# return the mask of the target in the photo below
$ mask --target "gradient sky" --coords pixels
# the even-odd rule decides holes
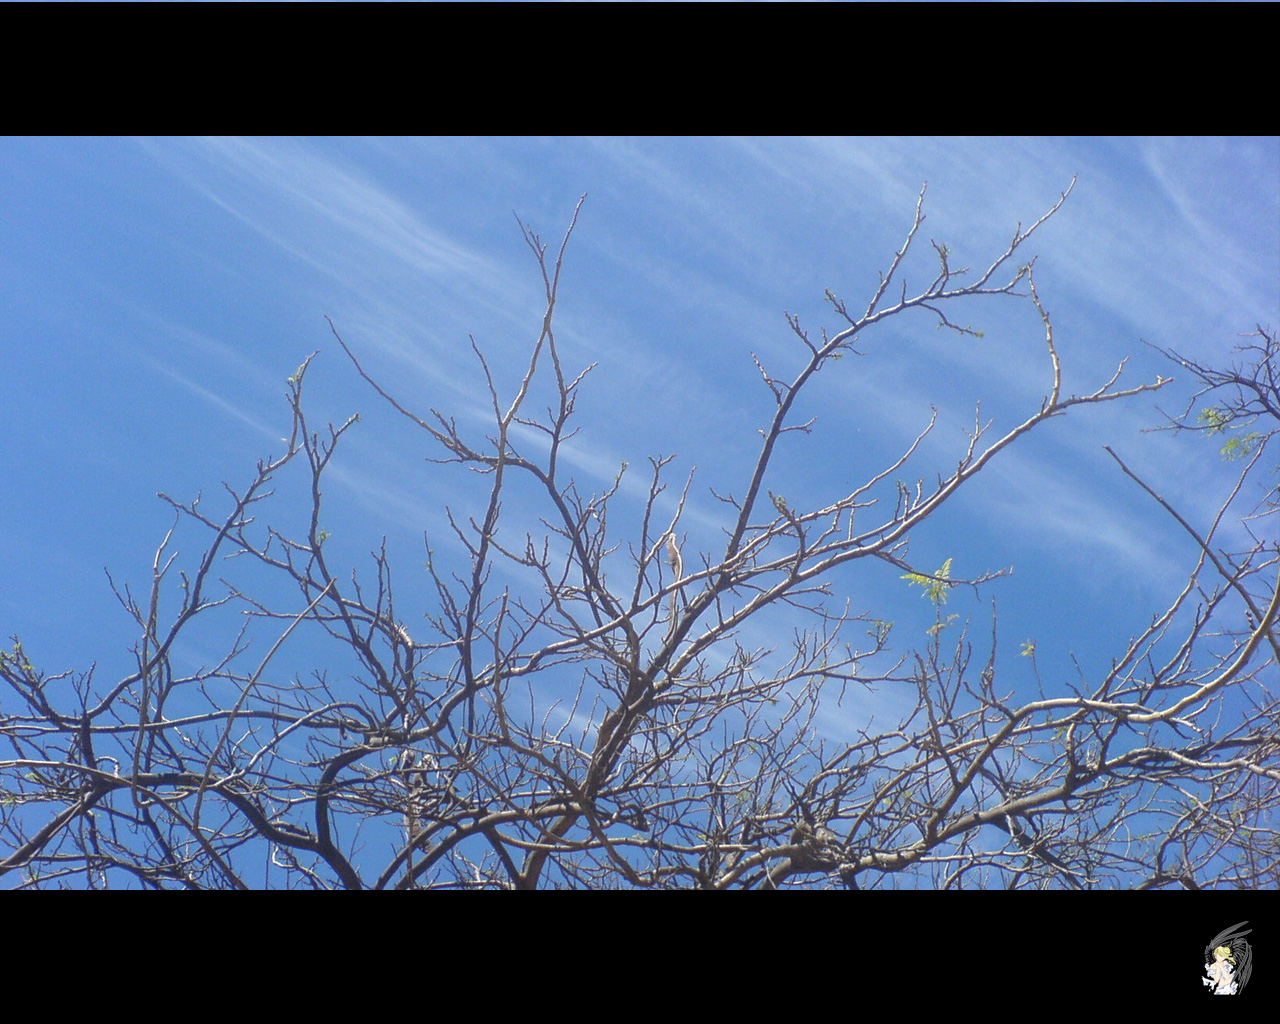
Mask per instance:
[[[331,339],[326,315],[379,378],[422,414],[438,408],[478,435],[488,406],[469,336],[482,348],[509,398],[541,323],[541,282],[515,217],[557,245],[581,194],[588,194],[566,262],[557,323],[568,369],[598,364],[585,385],[569,462],[584,491],[606,489],[624,460],[631,466],[610,521],[626,528],[643,507],[647,455],[673,455],[672,492],[697,467],[683,526],[693,549],[711,551],[726,520],[707,487],[740,493],[771,405],[750,353],[787,378],[800,363],[784,310],[812,329],[837,327],[824,288],[861,309],[905,234],[924,181],[926,221],[908,281],[932,277],[930,238],[951,246],[954,265],[984,265],[1080,176],[1067,205],[1030,241],[1041,298],[1053,316],[1066,390],[1094,391],[1126,357],[1129,385],[1181,374],[1143,342],[1221,365],[1245,331],[1280,320],[1280,142],[1274,139],[993,138],[707,139],[6,139],[0,142],[0,305],[5,385],[0,403],[0,634],[16,634],[45,673],[98,665],[109,679],[130,670],[134,630],[103,574],[145,590],[154,549],[174,518],[157,491],[226,511],[222,481],[242,488],[288,430],[285,379],[316,349],[307,384],[313,425],[362,414],[329,479],[325,522],[337,550],[361,569],[384,534],[400,568],[398,608],[411,631],[430,605],[422,564],[423,530],[444,560],[457,555],[442,514],[482,500],[473,477],[429,464],[430,441],[380,404]],[[912,559],[966,577],[1011,566],[1015,573],[981,592],[954,591],[947,607],[986,641],[993,597],[999,608],[1001,654],[1011,686],[1029,682],[1019,644],[1034,640],[1045,686],[1102,666],[1178,592],[1195,549],[1101,450],[1108,444],[1195,523],[1205,525],[1234,476],[1210,440],[1143,431],[1186,406],[1189,382],[1178,378],[1158,396],[1076,411],[1006,453],[913,539]],[[911,479],[953,469],[977,403],[1001,432],[1036,410],[1051,383],[1041,327],[1030,305],[1004,299],[976,302],[960,315],[986,334],[980,340],[942,332],[923,314],[866,334],[861,355],[823,371],[800,414],[819,417],[813,436],[792,435],[769,486],[793,504],[826,503],[886,466],[938,409],[939,424]],[[897,622],[897,649],[920,643],[933,612],[892,567],[857,565],[836,582],[855,610]],[[536,512],[509,503],[503,527],[516,537],[537,526]],[[783,614],[757,625],[760,643],[783,643],[794,625]],[[188,565],[208,538],[183,525],[173,544]],[[176,656],[208,662],[221,639],[206,634]],[[287,483],[268,520],[299,521]]]

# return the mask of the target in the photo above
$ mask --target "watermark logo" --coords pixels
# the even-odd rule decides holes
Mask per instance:
[[[1205,948],[1205,977],[1201,979],[1203,985],[1209,986],[1214,995],[1232,995],[1242,993],[1249,980],[1252,966],[1252,953],[1250,944],[1242,937],[1251,933],[1252,929],[1247,929],[1248,921],[1243,921],[1219,933]]]

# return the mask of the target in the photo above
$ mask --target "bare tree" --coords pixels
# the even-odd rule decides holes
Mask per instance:
[[[477,515],[447,514],[447,528],[465,553],[465,569],[445,569],[427,548],[436,601],[424,618],[397,608],[385,543],[365,579],[328,556],[322,513],[323,476],[355,419],[314,431],[303,408],[306,361],[289,380],[293,430],[282,456],[260,462],[246,489],[228,489],[223,510],[171,499],[177,523],[209,532],[204,554],[184,572],[171,530],[155,554],[147,595],[116,590],[137,627],[136,670],[111,683],[86,672],[45,675],[17,640],[1,657],[0,733],[8,747],[0,766],[0,871],[16,886],[455,888],[1120,887],[1275,886],[1280,880],[1276,679],[1280,552],[1274,539],[1275,477],[1265,453],[1280,420],[1274,334],[1247,350],[1248,364],[1221,373],[1173,357],[1216,395],[1209,418],[1176,425],[1228,433],[1242,462],[1237,485],[1207,527],[1190,523],[1122,463],[1121,467],[1192,536],[1201,553],[1184,586],[1097,678],[1028,702],[998,673],[994,645],[936,628],[922,650],[892,654],[887,623],[849,611],[832,584],[836,569],[865,558],[886,563],[923,588],[939,610],[950,588],[985,583],[912,564],[906,541],[1005,449],[1073,407],[1128,399],[1168,381],[1121,386],[1119,368],[1087,394],[1066,393],[1052,324],[1021,251],[1028,239],[1064,202],[1071,189],[977,273],[952,268],[948,248],[934,243],[938,269],[923,290],[908,288],[903,263],[921,235],[923,191],[905,239],[860,311],[827,294],[843,326],[815,336],[790,317],[797,368],[785,376],[756,360],[769,406],[758,452],[735,493],[718,494],[724,541],[714,551],[696,550],[681,525],[693,477],[668,494],[670,458],[652,458],[638,526],[620,529],[623,473],[602,493],[584,493],[563,469],[577,399],[587,377],[563,366],[554,326],[562,263],[574,224],[555,251],[523,228],[546,288],[543,322],[515,391],[506,395],[477,347],[493,420],[481,436],[377,382],[333,331],[363,378],[436,446],[438,463],[465,467],[484,491]],[[1040,313],[1046,357],[1045,396],[1002,437],[977,420],[946,476],[902,484],[933,423],[876,475],[811,507],[797,507],[769,487],[781,438],[811,431],[794,409],[812,379],[885,321],[916,316],[968,335],[952,308],[975,296],[1020,296]],[[914,693],[902,720],[836,737],[818,725],[820,710],[877,683]],[[216,663],[184,675],[174,664],[179,638],[234,615],[246,620]],[[277,480],[301,473],[311,498],[298,531],[259,522]],[[782,609],[806,622],[787,650],[760,649],[744,639],[755,621]],[[504,502],[516,494],[542,518],[538,534],[504,528]],[[1247,549],[1226,550],[1218,537],[1241,520],[1256,529]],[[229,557],[256,564],[259,590],[226,578]],[[283,648],[302,647],[313,671],[284,674]],[[1235,514],[1259,479],[1264,493],[1248,515]],[[273,628],[264,655],[249,654],[265,623]],[[552,400],[542,414],[531,410],[543,388]]]

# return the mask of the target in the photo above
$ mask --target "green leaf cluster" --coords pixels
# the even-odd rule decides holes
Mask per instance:
[[[16,636],[11,638],[14,644],[11,652],[0,649],[0,669],[8,673],[18,673],[24,676],[35,677],[36,670],[25,654],[22,644]]]
[[[1227,460],[1233,460],[1248,456],[1254,451],[1262,439],[1263,435],[1255,431],[1228,437],[1220,450],[1220,455]],[[1226,408],[1211,407],[1202,410],[1198,417],[1198,422],[1205,427],[1210,435],[1227,433],[1234,419]]]
[[[935,605],[940,605],[945,603],[947,599],[947,590],[956,584],[949,582],[953,558],[948,558],[939,570],[931,576],[915,573],[903,574],[901,578],[924,589],[924,595]]]

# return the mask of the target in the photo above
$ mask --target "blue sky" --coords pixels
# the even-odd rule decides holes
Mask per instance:
[[[474,337],[509,395],[540,325],[541,284],[515,216],[556,244],[581,194],[588,194],[566,264],[557,321],[568,368],[597,364],[585,387],[570,462],[585,491],[605,489],[625,460],[631,468],[614,514],[621,529],[643,506],[646,455],[673,455],[672,490],[697,467],[683,526],[694,549],[712,551],[724,518],[707,487],[740,492],[771,404],[750,353],[783,377],[799,362],[784,310],[814,329],[835,324],[824,288],[862,308],[909,225],[921,183],[928,181],[923,239],[907,279],[931,277],[927,239],[948,243],[960,265],[987,262],[1079,176],[1073,196],[1031,242],[1040,295],[1053,316],[1067,390],[1093,391],[1127,358],[1130,385],[1179,373],[1143,341],[1221,364],[1254,323],[1276,325],[1280,308],[1280,141],[1268,139],[993,138],[738,139],[8,139],[0,142],[0,319],[6,368],[0,440],[0,634],[17,634],[46,673],[98,664],[109,678],[128,671],[133,632],[102,571],[141,590],[172,514],[155,492],[217,503],[223,483],[246,485],[259,458],[279,453],[288,425],[285,380],[310,352],[321,351],[306,380],[314,425],[362,414],[329,480],[326,528],[354,566],[385,536],[400,566],[404,620],[430,608],[421,566],[424,529],[445,560],[452,556],[443,507],[467,510],[482,498],[466,475],[430,466],[427,440],[378,403],[329,336],[327,315],[375,374],[421,412],[435,407],[478,433],[487,409],[482,377],[467,337]],[[913,540],[911,555],[929,569],[952,557],[957,577],[1012,566],[1015,573],[982,593],[956,592],[947,607],[986,636],[991,598],[996,598],[1003,655],[1034,639],[1045,679],[1110,661],[1122,641],[1174,597],[1195,555],[1189,543],[1101,451],[1108,444],[1194,522],[1205,524],[1233,477],[1209,442],[1144,431],[1187,402],[1187,381],[1178,379],[1158,396],[1080,410],[1006,452]],[[822,374],[801,413],[819,418],[813,438],[792,437],[770,487],[794,503],[815,502],[881,470],[938,409],[939,425],[913,477],[952,468],[977,403],[1000,431],[1037,409],[1050,378],[1036,312],[1024,303],[982,300],[965,312],[982,340],[937,331],[925,315],[868,335],[863,355]],[[898,622],[900,647],[921,641],[930,608],[889,566],[851,570],[837,585],[857,610]],[[183,527],[174,546],[193,559],[206,538]],[[516,536],[538,524],[513,505],[505,521]],[[762,643],[790,634],[782,618],[758,624]],[[206,636],[184,655],[207,660],[219,638]],[[287,482],[275,515],[289,519]]]

